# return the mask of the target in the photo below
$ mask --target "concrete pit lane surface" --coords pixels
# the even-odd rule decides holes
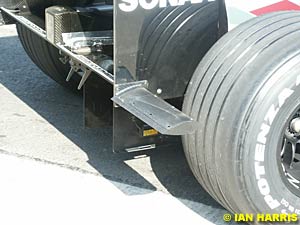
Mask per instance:
[[[30,60],[25,53],[18,39],[14,25],[0,27],[0,212],[0,224],[6,225],[87,224],[121,224],[125,225],[156,224],[186,224],[191,225],[232,224],[223,221],[223,215],[227,212],[205,192],[197,182],[190,171],[186,162],[181,148],[146,151],[142,153],[116,154],[112,153],[112,128],[89,129],[83,127],[83,109],[81,96],[72,93],[57,84],[41,72]]]

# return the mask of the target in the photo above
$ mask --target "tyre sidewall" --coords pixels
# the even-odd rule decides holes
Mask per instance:
[[[292,115],[299,109],[300,103],[300,66],[297,68],[281,74],[276,74],[265,84],[256,97],[248,111],[248,116],[245,117],[244,130],[240,151],[241,161],[241,167],[237,168],[240,172],[244,182],[247,196],[257,212],[284,213],[300,213],[300,198],[288,189],[286,184],[283,180],[282,170],[280,160],[280,148],[283,138],[283,133]],[[277,82],[273,81],[278,77]]]

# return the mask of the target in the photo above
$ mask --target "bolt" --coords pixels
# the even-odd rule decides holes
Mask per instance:
[[[293,132],[298,133],[300,133],[300,118],[296,118],[292,120],[290,124],[290,128]]]
[[[162,89],[158,88],[160,89],[157,89],[157,93],[158,95],[162,94]]]

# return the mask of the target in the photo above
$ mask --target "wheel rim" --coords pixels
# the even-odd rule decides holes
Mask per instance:
[[[300,110],[294,114],[287,124],[284,131],[281,150],[280,155],[283,179],[289,189],[298,196],[300,197]]]

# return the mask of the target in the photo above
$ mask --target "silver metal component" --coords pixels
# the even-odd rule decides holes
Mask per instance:
[[[83,65],[89,69],[93,71],[107,81],[112,84],[114,83],[114,77],[112,74],[105,70],[101,67],[84,56],[75,54],[63,45],[61,44],[57,44],[56,46],[65,54],[69,56],[75,61],[82,64]]]
[[[55,19],[54,15],[52,15],[48,13],[47,12],[45,16],[46,22],[46,37],[49,42],[53,44],[55,44],[56,40],[55,42],[55,33],[54,29],[55,25]]]
[[[92,71],[88,69],[86,69],[83,74],[82,78],[78,87],[78,90],[80,90],[83,86],[86,81],[90,75],[91,75]]]
[[[293,168],[294,163],[295,159],[296,151],[296,144],[292,143],[291,145],[292,149],[292,160],[290,166],[290,168]]]
[[[77,7],[75,8],[77,12],[93,11],[100,12],[112,12],[113,10],[113,5],[108,5],[98,4],[100,5],[96,5],[85,7],[86,8]]]
[[[78,55],[74,53],[63,45],[59,43],[55,44],[55,45],[63,54],[72,58],[77,62],[82,64],[83,65],[87,68],[93,71],[107,81],[112,84],[114,83],[114,76],[110,73],[95,63],[84,56],[80,55]],[[44,39],[48,41],[46,37],[46,31],[42,29],[27,19],[25,17],[16,15],[14,12],[5,8],[1,7],[0,10],[4,11],[6,13],[17,21],[25,26]]]
[[[299,173],[300,169],[300,156],[299,151],[300,139],[298,131],[299,119],[300,118],[294,118],[290,123],[288,128],[286,129],[283,142],[281,154],[281,163],[283,171],[283,172],[288,182],[297,189],[299,190],[300,188],[300,177]],[[296,113],[299,114],[299,112]]]
[[[130,153],[131,152],[135,152],[148,150],[155,149],[156,147],[156,145],[155,144],[151,144],[151,145],[140,146],[131,148],[126,148],[125,150]]]
[[[298,160],[299,154],[295,153],[297,152],[297,147],[300,143],[299,135],[300,133],[300,118],[298,117],[299,118],[294,118],[290,123],[288,128],[286,130],[282,148],[281,155],[283,162],[290,168],[288,169],[293,169],[293,168],[295,164],[295,160]]]
[[[300,133],[300,118],[296,118],[292,120],[290,124],[290,128],[292,132],[299,133]]]
[[[61,52],[60,50],[60,55],[62,55],[59,59],[63,64],[65,64],[69,62],[70,60],[68,56],[63,56]]]
[[[9,15],[9,16],[13,18],[18,22],[22,24],[35,33],[44,39],[46,39],[46,31],[42,29],[38,26],[33,23],[29,20],[22,16],[19,16],[14,13],[14,11],[9,10],[3,7],[1,7],[0,10],[4,12]]]
[[[92,47],[98,45],[98,46],[113,45],[113,32],[111,31],[96,31],[94,32],[81,32],[63,33],[62,36],[64,44],[64,46],[68,47],[74,52],[87,47]]]
[[[280,153],[281,159],[283,157],[286,150],[287,146],[288,143],[286,138],[284,138],[282,150],[281,148],[281,155]]]
[[[158,95],[162,94],[162,89],[158,88],[160,89],[157,89],[157,93]]]
[[[182,135],[192,133],[196,130],[198,126],[197,122],[188,116],[165,101],[158,97],[153,94],[140,84],[141,85],[137,85],[136,82],[130,88],[130,83],[127,83],[127,87],[126,87],[121,90],[117,91],[117,93],[112,99],[115,103],[119,105],[144,122],[158,131],[159,133],[167,135]]]
[[[284,137],[282,149],[281,154],[282,162],[285,167],[285,169],[292,169],[299,164],[300,156],[299,152],[297,152],[297,148],[299,148],[300,142],[300,135],[299,137],[300,129],[300,118],[298,117],[299,118],[294,118],[290,123],[288,128],[286,129]]]
[[[93,51],[91,47],[83,47],[79,48],[73,49],[71,51],[77,54],[86,56],[90,55]]]
[[[116,95],[119,95],[128,90],[139,87],[143,87],[147,88],[148,84],[149,83],[145,80],[141,80],[143,81],[136,81],[128,83],[118,84],[115,85],[115,91]]]
[[[71,68],[68,75],[66,79],[67,82],[70,81],[70,80],[75,73],[78,72],[78,74],[82,75],[82,77],[78,87],[78,91],[79,90],[82,88],[86,81],[88,79],[92,72],[91,70],[83,67],[76,62],[74,62],[71,58],[70,62]],[[80,74],[79,72],[80,70]]]
[[[71,68],[66,79],[67,82],[69,82],[73,75],[74,75],[75,71],[73,67],[71,67]]]

